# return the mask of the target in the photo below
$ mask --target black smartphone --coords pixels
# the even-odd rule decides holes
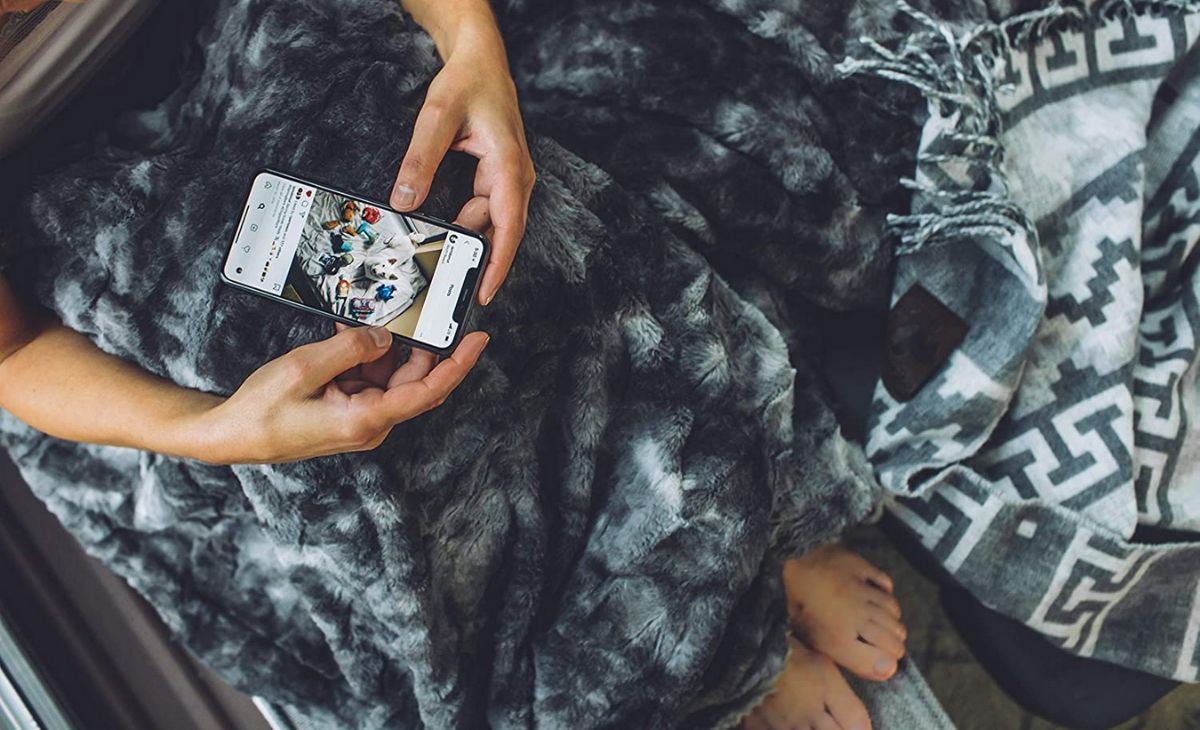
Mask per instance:
[[[222,268],[221,280],[234,287],[348,324],[383,326],[406,343],[441,354],[449,354],[461,337],[487,257],[488,243],[482,234],[419,214],[396,212],[385,205],[317,183],[272,170],[262,170],[253,177],[241,217]]]

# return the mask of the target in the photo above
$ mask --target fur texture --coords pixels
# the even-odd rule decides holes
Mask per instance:
[[[878,497],[857,450],[843,442],[812,370],[808,323],[817,304],[848,307],[887,299],[888,247],[878,224],[902,196],[895,182],[911,160],[916,126],[864,104],[861,89],[833,83],[831,58],[847,35],[889,27],[892,9],[867,1],[836,10],[814,1],[788,13],[757,2],[627,2],[617,4],[515,2],[499,8],[526,105],[538,178],[525,242],[507,285],[477,323],[495,337],[475,372],[441,409],[399,427],[376,452],[273,466],[221,467],[52,440],[4,416],[3,437],[33,487],[85,546],[148,597],[187,647],[237,685],[333,727],[728,726],[769,688],[786,650],[777,558],[823,542],[868,512]],[[264,164],[385,198],[436,59],[431,42],[388,2],[242,0],[216,6],[187,80],[159,107],[125,120],[116,139],[74,166],[38,180],[24,203],[22,237],[45,254],[40,288],[46,305],[101,347],[186,386],[228,393],[262,362],[331,331],[324,321],[218,286],[216,275],[250,175]],[[457,157],[446,164],[428,211],[452,217],[472,170]]]

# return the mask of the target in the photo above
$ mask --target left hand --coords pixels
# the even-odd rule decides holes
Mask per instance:
[[[390,347],[380,357],[353,367],[343,372],[333,379],[333,385],[347,396],[351,396],[373,388],[384,390],[425,377],[438,364],[438,357],[433,353],[417,348],[402,348],[398,342],[393,341]],[[338,334],[355,328],[339,322],[333,326]]]
[[[170,451],[213,463],[273,463],[376,448],[398,423],[408,420],[442,404],[476,364],[489,339],[483,331],[467,334],[449,357],[440,361],[431,353],[415,349],[406,357],[392,335],[381,327],[342,327],[334,337],[300,346],[257,369],[228,399],[191,391],[165,396],[172,407],[168,426]]]
[[[400,211],[413,211],[426,200],[434,173],[448,150],[466,152],[479,160],[474,182],[473,195],[456,218],[461,225],[487,234],[493,247],[478,291],[479,303],[487,306],[507,276],[525,229],[527,211],[535,178],[514,85],[511,78],[500,33],[490,12],[463,19],[451,34],[434,34],[446,63],[432,82],[416,121],[412,138],[391,193],[390,205]]]

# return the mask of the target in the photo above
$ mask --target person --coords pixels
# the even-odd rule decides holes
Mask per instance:
[[[865,708],[837,667],[841,667],[866,680],[883,681],[894,675],[905,652],[904,643],[907,634],[891,577],[857,554],[839,545],[826,545],[784,563],[783,576],[789,619],[794,635],[789,637],[790,653],[773,689],[743,722],[745,730],[788,730],[799,727],[821,730],[864,730],[871,726]]]
[[[439,405],[467,375],[489,340],[485,332],[466,335],[454,353],[439,363],[433,354],[415,349],[405,355],[384,328],[348,328],[323,341],[302,346],[257,370],[229,398],[182,388],[105,354],[87,339],[16,296],[8,281],[0,279],[0,406],[33,427],[59,438],[143,449],[214,463],[277,462],[375,448],[395,425]],[[410,212],[422,204],[442,156],[452,147],[480,159],[472,197],[463,207],[456,222],[488,233],[494,248],[479,288],[480,305],[490,303],[503,281],[521,240],[534,174],[499,31],[486,4],[475,0],[405,0],[404,6],[431,35],[446,63],[431,85],[410,146],[398,172],[390,203],[397,209]],[[32,0],[4,0],[0,7],[5,13],[36,7]]]
[[[64,439],[137,448],[214,463],[267,463],[375,448],[395,425],[440,405],[469,373],[489,340],[483,332],[469,334],[450,357],[440,362],[430,353],[414,350],[406,356],[383,328],[344,328],[331,338],[302,346],[259,368],[229,397],[182,388],[103,352],[90,341],[18,296],[0,277],[0,406],[35,428]],[[398,210],[413,211],[424,203],[435,172],[449,149],[464,152],[479,159],[471,196],[455,222],[487,233],[494,246],[478,292],[481,306],[491,303],[511,267],[522,236],[535,177],[516,94],[499,29],[485,0],[403,0],[403,6],[432,38],[444,65],[431,83],[393,187],[389,203]],[[904,652],[905,631],[890,577],[844,547],[826,546],[784,563],[783,577],[793,631],[790,656],[772,691],[745,720],[746,728],[837,727],[847,730],[870,727],[866,711],[838,670],[839,666],[869,680],[890,678]],[[3,11],[32,8],[29,0],[0,0]]]

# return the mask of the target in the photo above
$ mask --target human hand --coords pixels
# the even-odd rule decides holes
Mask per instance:
[[[434,354],[414,348],[406,361],[399,363],[400,351],[391,334],[380,327],[346,327],[329,339],[301,346],[256,370],[232,396],[207,411],[197,423],[196,433],[209,442],[201,446],[207,460],[222,463],[269,463],[299,460],[330,454],[374,449],[384,440],[394,426],[440,405],[472,369],[489,339],[482,331],[466,335],[451,355],[439,363]]]
[[[449,149],[464,152],[479,159],[471,198],[458,214],[458,221],[466,227],[487,234],[492,244],[488,263],[479,287],[479,302],[487,306],[506,277],[524,233],[529,202],[535,178],[516,95],[499,30],[485,4],[480,12],[458,12],[453,23],[428,24],[445,62],[443,68],[432,81],[414,127],[413,134],[390,197],[391,206],[402,211],[413,211],[425,201],[435,172]]]

